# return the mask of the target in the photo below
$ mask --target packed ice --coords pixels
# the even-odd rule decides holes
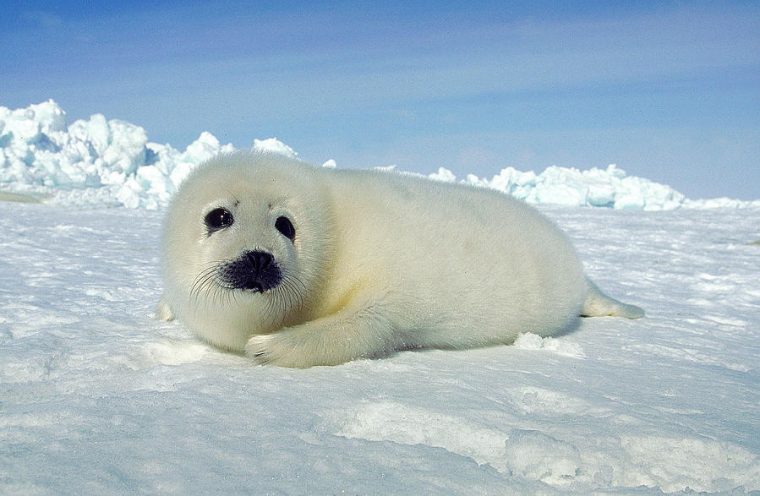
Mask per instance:
[[[212,133],[204,132],[182,152],[169,145],[151,142],[142,127],[120,120],[107,118],[100,114],[68,124],[64,110],[52,100],[19,109],[0,108],[0,190],[32,194],[56,204],[99,204],[154,209],[166,204],[181,182],[194,167],[216,154],[236,150],[232,144],[222,144]],[[552,204],[646,210],[670,210],[682,207],[746,206],[747,202],[725,199],[690,201],[671,187],[628,174],[614,164],[604,169],[593,168],[585,170],[552,166],[539,173],[507,167],[489,179],[470,174],[461,180],[444,167],[429,175],[431,179],[452,182],[458,181],[498,190],[534,204]],[[275,138],[253,139],[252,149],[299,157],[293,149]],[[323,166],[336,167],[335,160],[328,160]]]

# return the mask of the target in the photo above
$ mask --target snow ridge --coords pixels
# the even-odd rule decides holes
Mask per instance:
[[[204,132],[182,152],[169,145],[150,142],[142,127],[117,119],[108,120],[101,113],[67,125],[66,112],[52,99],[29,107],[14,110],[0,106],[0,192],[33,193],[47,197],[53,204],[124,206],[130,208],[156,209],[166,204],[179,185],[193,168],[214,155],[236,150],[232,144],[222,144],[210,133]],[[681,207],[698,208],[760,206],[760,202],[745,202],[727,199],[691,201],[671,187],[628,174],[613,164],[604,169],[581,170],[551,166],[539,174],[507,167],[489,180],[470,174],[461,182],[494,189],[535,204],[551,204],[645,210],[671,210]],[[252,149],[298,157],[294,149],[274,138],[253,141]],[[427,177],[434,180],[454,182],[458,179],[449,169],[441,168]],[[328,160],[323,166],[335,167],[335,160]]]

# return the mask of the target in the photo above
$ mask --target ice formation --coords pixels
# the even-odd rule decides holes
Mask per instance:
[[[180,183],[195,166],[216,154],[236,150],[232,144],[222,144],[210,133],[204,132],[182,152],[169,145],[150,142],[142,127],[121,120],[107,119],[99,113],[67,125],[66,114],[56,102],[49,100],[21,109],[0,108],[0,191],[33,193],[50,197],[50,201],[59,203],[120,205],[125,207],[155,209],[166,204]],[[507,167],[490,179],[467,175],[461,182],[495,189],[531,203],[651,210],[672,210],[683,206],[707,208],[727,206],[742,207],[748,202],[726,199],[691,202],[671,187],[642,178],[628,175],[614,164],[604,169],[581,170],[551,166],[539,174]],[[297,158],[298,154],[290,147],[275,138],[253,140],[252,148]],[[454,182],[459,181],[449,169],[441,168],[427,177],[436,180]],[[323,166],[333,168],[337,165],[334,160],[328,160]]]

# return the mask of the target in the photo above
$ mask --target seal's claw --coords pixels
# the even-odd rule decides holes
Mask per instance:
[[[266,364],[271,362],[271,357],[267,350],[271,336],[265,335],[257,335],[250,338],[245,347],[245,354],[259,364]]]

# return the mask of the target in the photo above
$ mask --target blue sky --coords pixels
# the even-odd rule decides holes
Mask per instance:
[[[723,196],[760,199],[760,2],[428,2],[414,1],[356,2],[146,2],[20,2],[4,1],[0,18],[0,105],[15,108],[53,98],[67,111],[70,120],[100,113],[144,126],[151,140],[184,147],[205,130],[239,147],[248,147],[254,138],[277,136],[315,164],[334,157],[342,168],[396,164],[403,169],[429,173],[442,165],[461,175],[469,172],[488,177],[507,165],[539,171],[552,164],[585,169],[615,163],[629,173],[669,184],[693,198]]]

